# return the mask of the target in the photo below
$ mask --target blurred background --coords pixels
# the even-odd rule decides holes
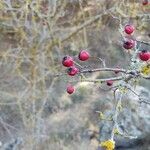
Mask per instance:
[[[47,0],[1,0],[0,3],[0,149],[5,150],[95,150],[98,146],[98,139],[103,140],[108,139],[112,126],[110,121],[101,121],[98,114],[94,111],[100,111],[107,116],[111,115],[114,108],[113,97],[112,92],[105,91],[101,89],[99,84],[87,83],[82,82],[78,83],[74,82],[77,91],[72,95],[66,94],[66,87],[68,82],[80,77],[73,78],[62,75],[57,77],[54,75],[66,72],[66,68],[62,67],[61,60],[66,55],[77,56],[80,50],[87,49],[92,56],[98,56],[105,60],[107,67],[114,67],[119,66],[122,68],[127,68],[129,64],[129,56],[122,47],[122,39],[119,30],[121,24],[123,26],[129,23],[134,25],[136,29],[133,38],[143,41],[149,42],[150,36],[150,5],[143,5],[141,0]],[[133,94],[129,93],[123,97],[123,110],[119,117],[119,125],[129,135],[137,138],[130,139],[120,136],[116,136],[116,149],[125,150],[150,150],[150,106],[143,104],[139,104],[136,97]],[[137,93],[141,93],[150,99],[150,85],[148,80],[140,80],[136,89]],[[92,79],[116,76],[115,74],[99,73],[88,74],[88,78]],[[102,66],[100,62],[90,59],[88,62],[79,64],[94,68]],[[143,45],[143,47],[149,50],[149,46]]]

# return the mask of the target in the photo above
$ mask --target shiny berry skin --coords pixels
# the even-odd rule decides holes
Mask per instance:
[[[88,60],[90,56],[88,52],[86,50],[82,50],[79,54],[78,56],[79,60],[84,61]]]
[[[140,59],[140,60],[145,61],[146,61],[150,60],[150,52],[145,51],[147,50],[142,50],[144,51],[141,51],[138,55]]]
[[[130,25],[126,25],[124,28],[125,33],[128,34],[132,34],[134,31],[134,26]]]
[[[68,67],[69,67],[73,66],[74,62],[73,63],[73,58],[69,56],[65,56],[62,61],[63,66]]]
[[[70,94],[74,93],[75,89],[72,85],[68,85],[66,90],[68,94]]]
[[[79,71],[79,69],[74,66],[71,67],[67,69],[69,70],[67,71],[68,75],[72,76],[76,75]]]
[[[108,86],[112,86],[113,85],[113,81],[111,80],[110,80],[106,81],[106,82]]]
[[[125,39],[124,44],[123,42],[123,47],[126,49],[132,49],[135,45],[135,41],[131,39]]]
[[[143,0],[142,4],[145,5],[149,4],[148,3],[148,0]]]

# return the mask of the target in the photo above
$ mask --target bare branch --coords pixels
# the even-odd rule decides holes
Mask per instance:
[[[128,73],[128,71],[124,69],[112,68],[99,68],[95,69],[91,69],[81,70],[80,73],[90,73],[94,72],[107,71],[114,71],[112,72],[117,71],[124,73]]]
[[[93,79],[95,80],[89,79],[84,79],[71,81],[69,82],[90,82],[97,83],[101,83],[112,80],[112,81],[116,81],[124,79],[124,77],[122,76],[118,76],[120,77],[115,77],[102,79]]]

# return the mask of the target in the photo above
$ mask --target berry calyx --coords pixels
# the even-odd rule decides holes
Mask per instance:
[[[134,26],[133,25],[129,25],[129,24],[125,26],[124,29],[124,30],[126,34],[130,34],[134,32]]]
[[[135,45],[135,41],[131,39],[125,39],[123,45],[124,48],[127,49],[132,49]]]
[[[68,75],[72,76],[76,75],[79,71],[79,69],[74,66],[73,66],[69,68],[67,72],[68,74]]]
[[[68,85],[66,90],[68,94],[70,94],[74,93],[75,89],[74,86],[70,85]]]
[[[145,5],[149,4],[148,3],[148,0],[143,0],[142,4]]]
[[[108,86],[112,86],[113,85],[113,81],[111,80],[110,80],[106,81],[106,82]]]
[[[144,61],[148,61],[150,58],[150,52],[149,52],[145,50],[144,50],[142,51],[141,51],[138,55],[140,59],[140,60]]]
[[[78,56],[79,60],[84,61],[88,60],[90,56],[88,52],[86,50],[82,50],[79,54]]]
[[[65,56],[62,61],[63,66],[68,67],[69,67],[73,66],[74,62],[73,63],[73,58],[69,56]]]

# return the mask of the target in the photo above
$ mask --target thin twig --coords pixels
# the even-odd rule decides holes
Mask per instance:
[[[119,109],[118,108],[121,102],[123,94],[121,93],[120,92],[120,96],[116,105],[115,111],[113,119],[113,128],[111,134],[111,140],[115,139],[114,138],[114,133],[115,135],[114,131],[117,125],[117,121],[119,112]]]
[[[80,73],[89,73],[93,72],[106,71],[114,71],[112,72],[117,71],[124,73],[130,73],[128,71],[124,69],[112,68],[98,68],[94,69],[91,69],[81,70]]]
[[[72,80],[68,82],[90,82],[97,83],[101,83],[112,80],[112,81],[116,81],[124,79],[124,77],[122,76],[118,76],[120,77],[114,77],[102,79],[95,79],[91,80],[93,79],[88,79],[76,80],[72,81]]]

